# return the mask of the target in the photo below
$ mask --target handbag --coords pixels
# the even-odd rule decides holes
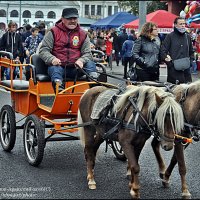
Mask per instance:
[[[179,71],[184,70],[190,68],[190,58],[188,57],[184,57],[186,58],[181,58],[173,61],[174,65],[174,68]]]
[[[137,81],[137,76],[135,64],[136,66],[135,62],[134,65],[131,67],[129,69],[127,73],[127,78],[130,78],[131,81]]]
[[[190,68],[190,57],[186,57],[178,59],[177,59],[173,61],[174,65],[174,68],[179,71],[184,71],[186,69]],[[188,55],[189,53],[189,48],[188,39],[186,35],[187,46],[188,48]]]

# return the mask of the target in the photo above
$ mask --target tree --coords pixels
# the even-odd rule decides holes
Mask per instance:
[[[134,14],[135,15],[139,15],[139,1],[118,1],[118,3],[119,7],[123,10],[127,10],[129,12]],[[157,10],[167,10],[167,3],[165,2],[160,2],[159,0],[156,0],[152,1],[147,1],[147,14],[148,14]]]

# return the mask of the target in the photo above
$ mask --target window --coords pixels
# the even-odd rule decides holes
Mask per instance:
[[[102,9],[101,5],[97,5],[97,15],[100,15],[101,17],[101,7]]]
[[[0,10],[0,17],[6,17],[6,11],[4,10]]]
[[[37,11],[35,14],[35,18],[44,18],[44,15],[42,11]]]
[[[112,15],[112,6],[108,6],[108,16]]]
[[[55,12],[51,11],[49,13],[48,11],[47,18],[55,19],[56,17],[56,16]]]
[[[89,5],[85,5],[85,15],[89,15]]]
[[[118,11],[118,6],[114,6],[114,13],[117,13]]]
[[[17,10],[13,10],[12,12],[11,10],[10,17],[18,17],[19,15],[18,11]]]
[[[27,10],[26,9],[23,13],[22,17],[25,18],[31,18],[31,12]]]
[[[91,5],[91,15],[93,15],[94,17],[95,13],[95,5]]]

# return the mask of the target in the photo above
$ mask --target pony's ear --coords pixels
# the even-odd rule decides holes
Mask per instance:
[[[155,93],[156,103],[157,101],[158,106],[159,106],[163,103],[163,99],[156,94],[158,93]]]
[[[181,91],[177,93],[176,92],[175,98],[176,102],[178,102],[179,103],[182,97],[182,95]]]

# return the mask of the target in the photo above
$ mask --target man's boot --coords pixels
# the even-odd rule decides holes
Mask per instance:
[[[52,83],[53,88],[56,95],[56,86],[58,83],[58,93],[65,89],[64,83],[60,80],[59,79],[55,79]]]

